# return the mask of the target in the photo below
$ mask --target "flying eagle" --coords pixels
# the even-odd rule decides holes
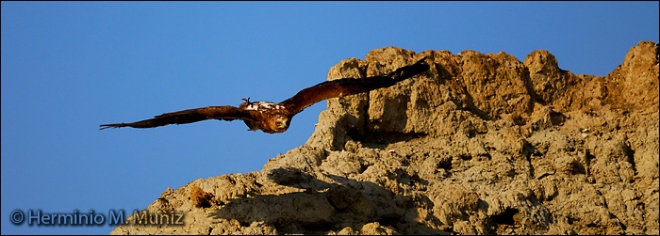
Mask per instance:
[[[231,106],[211,106],[163,114],[150,119],[129,123],[102,124],[100,129],[125,127],[140,128],[150,128],[172,124],[185,124],[210,119],[225,120],[230,121],[238,119],[243,121],[252,131],[261,130],[266,133],[280,133],[287,130],[293,117],[309,106],[326,99],[351,95],[367,92],[375,89],[388,87],[426,71],[431,67],[424,63],[426,56],[412,65],[403,67],[387,74],[358,79],[346,78],[323,82],[311,87],[302,90],[292,97],[280,103],[267,102],[263,101],[253,102],[248,99],[243,98],[244,102],[237,107]]]

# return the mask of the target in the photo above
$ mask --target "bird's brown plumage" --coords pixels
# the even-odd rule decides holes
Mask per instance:
[[[231,121],[237,119],[249,119],[253,116],[250,111],[246,111],[236,107],[230,106],[210,106],[200,108],[184,110],[176,112],[162,114],[151,119],[130,123],[104,124],[101,129],[110,128],[130,127],[137,128],[149,128],[167,125],[170,124],[185,124],[210,119],[219,119]]]
[[[141,128],[149,128],[173,124],[185,124],[209,119],[226,120],[230,121],[238,119],[243,120],[250,130],[261,130],[267,133],[278,133],[286,131],[293,117],[306,108],[318,102],[331,98],[352,95],[367,92],[375,89],[387,87],[426,71],[430,68],[425,62],[426,56],[412,65],[403,67],[387,74],[358,79],[346,78],[323,82],[311,87],[302,90],[292,97],[278,104],[267,102],[251,102],[247,98],[239,107],[229,106],[212,106],[162,114],[151,119],[128,123],[105,124],[101,125],[101,129],[126,127]]]

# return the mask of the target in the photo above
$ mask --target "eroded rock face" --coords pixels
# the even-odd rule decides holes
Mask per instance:
[[[167,191],[145,210],[152,212],[184,212],[184,226],[119,226],[111,234],[266,234],[299,233],[332,234],[570,234],[659,234],[658,113],[658,45],[652,42],[641,42],[630,50],[622,64],[607,76],[575,75],[559,68],[555,57],[545,50],[534,51],[522,62],[505,53],[489,54],[467,51],[454,55],[446,51],[428,51],[417,53],[393,47],[374,50],[364,60],[346,59],[330,69],[328,80],[349,77],[359,78],[389,72],[427,55],[431,68],[429,72],[391,87],[364,94],[328,100],[328,109],[320,114],[316,130],[305,144],[268,161],[262,171],[196,180],[178,189]]]

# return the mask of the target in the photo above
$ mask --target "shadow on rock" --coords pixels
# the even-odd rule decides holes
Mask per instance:
[[[399,193],[395,193],[371,182],[359,181],[329,174],[317,177],[293,168],[277,168],[267,174],[269,179],[279,184],[304,190],[300,192],[292,192],[276,195],[256,195],[232,199],[210,215],[216,219],[237,220],[241,226],[249,226],[255,224],[276,228],[278,234],[305,233],[328,233],[332,231],[342,234],[395,234],[399,233],[408,234],[449,234],[449,232],[434,228],[427,225],[441,225],[440,221],[430,213],[420,217],[413,208],[424,206],[432,208],[432,202],[427,197],[418,195],[405,196]]]

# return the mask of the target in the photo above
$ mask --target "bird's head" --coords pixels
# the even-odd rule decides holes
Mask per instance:
[[[268,128],[275,132],[283,132],[287,130],[290,124],[290,118],[286,116],[280,114],[276,114],[278,115],[275,115],[274,119],[270,119],[268,123],[269,127]]]

